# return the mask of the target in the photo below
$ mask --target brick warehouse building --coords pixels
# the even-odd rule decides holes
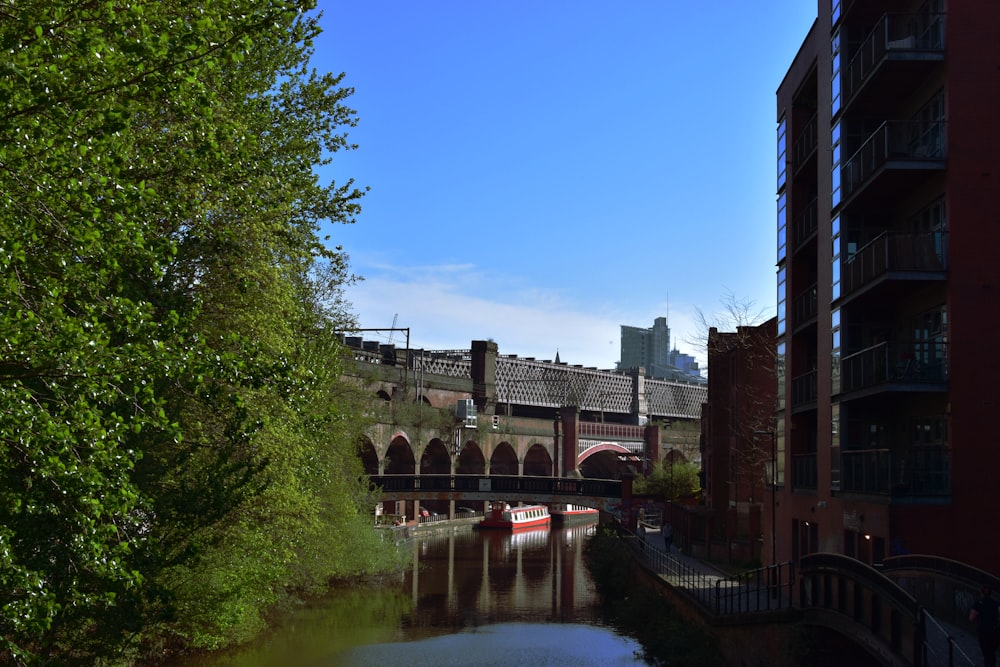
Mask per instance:
[[[775,318],[757,326],[738,326],[734,332],[720,332],[714,327],[709,329],[707,343],[709,378],[707,397],[702,407],[702,446],[704,507],[689,508],[693,516],[683,519],[694,554],[714,560],[737,562],[761,561],[762,555],[762,514],[770,509],[771,490],[767,483],[772,456],[771,451],[775,397],[774,368]]]
[[[814,551],[838,552],[873,564],[892,554],[925,553],[956,559],[995,573],[1000,572],[1000,543],[996,519],[1000,501],[1000,401],[996,393],[1000,355],[995,343],[1000,323],[1000,81],[1000,5],[994,0],[819,0],[818,17],[777,91],[777,366],[778,384],[774,552],[765,544],[765,562],[790,560]]]

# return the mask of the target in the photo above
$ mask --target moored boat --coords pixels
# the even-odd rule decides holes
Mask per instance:
[[[548,507],[541,505],[535,505],[512,507],[505,502],[491,503],[490,510],[478,525],[478,528],[516,531],[526,529],[544,527],[550,525],[551,517]]]
[[[599,516],[599,512],[597,509],[584,506],[563,503],[551,504],[550,511],[553,523],[567,524],[594,522],[598,520]]]

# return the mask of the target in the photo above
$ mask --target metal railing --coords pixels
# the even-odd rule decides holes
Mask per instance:
[[[841,389],[843,393],[885,384],[942,384],[947,382],[947,343],[934,341],[917,341],[911,343],[891,345],[885,342],[877,344],[847,356],[841,360]]]
[[[795,297],[792,303],[792,327],[798,327],[811,320],[816,319],[818,311],[817,286],[814,282],[814,284]]]
[[[701,563],[672,551],[668,552],[655,545],[655,538],[647,539],[620,526],[620,534],[646,569],[658,575],[674,588],[680,591],[710,614],[719,616],[783,610],[792,608],[795,579],[794,565],[790,562],[758,569],[732,576],[713,571]]]
[[[816,490],[818,481],[817,464],[817,453],[809,453],[805,454],[792,454],[792,488],[796,490]]]
[[[929,497],[946,496],[951,493],[950,448],[946,445],[928,445],[924,444],[901,448],[895,457],[890,449],[872,449],[846,450],[841,452],[841,487],[842,491],[899,497]]]
[[[898,121],[886,120],[867,138],[860,148],[844,164],[841,171],[842,188],[845,198],[861,188],[881,167],[891,160],[912,161],[943,161],[946,155],[945,139],[946,135],[945,121]]]
[[[797,171],[806,161],[816,149],[818,144],[817,119],[817,115],[815,113],[806,123],[802,131],[796,136],[793,148],[794,155],[793,160],[793,170]]]
[[[793,238],[794,248],[797,250],[810,238],[817,232],[818,226],[818,199],[814,198],[806,206],[802,212],[795,219],[793,225]]]
[[[925,649],[924,664],[928,665],[952,667],[976,667],[977,663],[959,644],[954,634],[943,626],[934,616],[925,609],[921,610],[925,621]]]
[[[814,370],[798,376],[792,379],[792,392],[791,396],[792,406],[795,407],[817,401],[817,371]]]
[[[943,273],[947,267],[947,250],[948,237],[946,232],[940,231],[921,233],[906,233],[885,231],[843,260],[841,269],[843,292],[847,295],[888,273]]]
[[[842,451],[841,456],[841,487],[843,491],[850,492],[883,495],[888,494],[891,487],[891,478],[890,453],[888,449],[868,449],[860,450]]]
[[[943,53],[945,45],[945,13],[898,14],[892,13],[883,16],[852,56],[842,75],[845,99],[850,100],[889,54],[899,55],[909,52],[914,53],[914,57],[925,58],[927,53]]]
[[[794,563],[787,562],[756,569],[716,581],[715,608],[717,614],[737,614],[788,609],[792,607],[795,576]]]
[[[579,496],[595,496],[609,498],[621,498],[622,484],[620,480],[611,480],[584,478],[562,478],[534,476],[502,475],[389,474],[370,476],[370,484],[387,492],[447,492],[500,493],[511,492],[542,495]]]

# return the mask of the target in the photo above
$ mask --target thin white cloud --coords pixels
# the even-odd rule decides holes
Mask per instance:
[[[612,368],[619,358],[621,325],[651,326],[656,317],[667,316],[672,330],[672,345],[697,358],[704,366],[704,351],[694,346],[698,324],[696,308],[672,302],[669,313],[665,305],[652,304],[642,312],[624,312],[611,305],[573,302],[558,291],[524,287],[516,278],[481,273],[474,266],[444,265],[440,266],[394,267],[392,271],[372,276],[347,290],[347,299],[352,303],[361,328],[389,327],[395,321],[397,327],[409,329],[410,347],[429,349],[468,349],[472,340],[495,340],[500,353],[551,360],[558,353],[561,361],[587,367]],[[365,332],[368,339],[388,340],[387,332]],[[404,333],[395,332],[393,342],[405,345]]]

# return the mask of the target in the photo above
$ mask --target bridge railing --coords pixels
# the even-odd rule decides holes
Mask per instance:
[[[796,579],[793,563],[784,563],[759,569],[733,576],[725,575],[706,568],[703,564],[657,546],[659,540],[653,536],[656,532],[650,530],[638,535],[620,525],[620,533],[649,571],[656,573],[676,589],[681,590],[709,613],[718,616],[782,610],[793,607],[793,593]]]
[[[814,553],[802,557],[800,561],[799,608],[843,627],[859,641],[878,644],[907,664],[919,667],[925,664],[927,655],[925,617],[921,607],[914,598],[875,569],[853,558],[833,553]]]
[[[796,579],[794,563],[784,562],[727,577],[716,582],[715,603],[713,609],[716,614],[737,614],[792,609]]]
[[[527,494],[621,498],[622,484],[620,480],[493,475],[462,475],[428,474],[418,475],[390,474],[369,477],[373,489],[377,487],[388,493],[395,492],[417,492],[421,491],[436,492],[508,493],[514,492]]]

